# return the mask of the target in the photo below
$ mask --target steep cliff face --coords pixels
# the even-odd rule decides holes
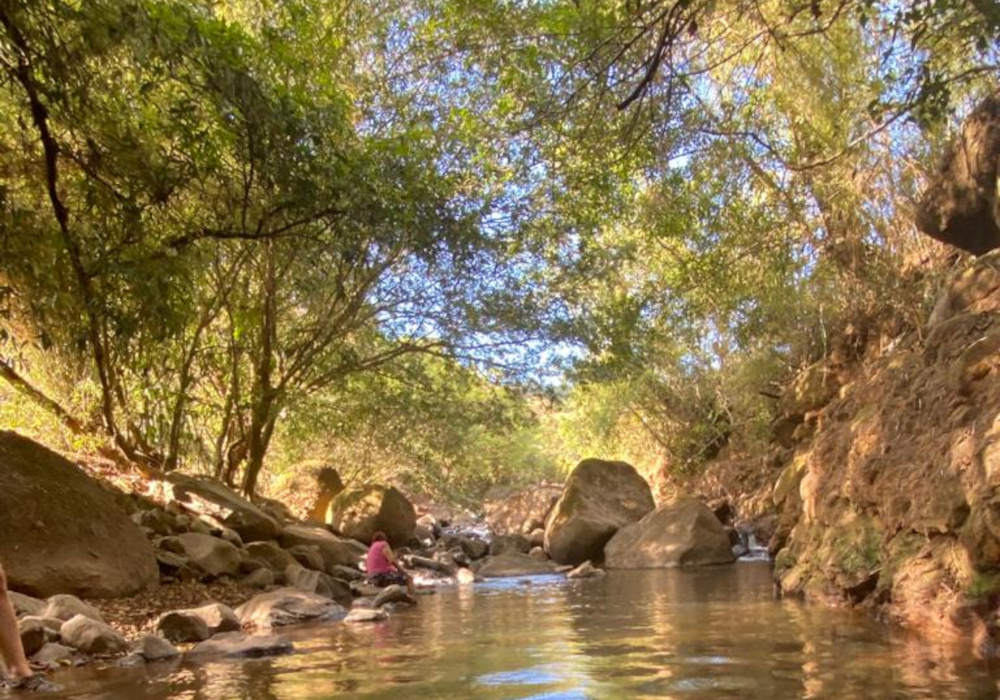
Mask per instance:
[[[779,511],[779,523],[770,544],[775,557],[775,575],[783,593],[828,603],[863,605],[886,618],[935,637],[969,640],[979,655],[996,656],[1000,634],[996,611],[1000,593],[1000,253],[981,257],[947,286],[924,332],[902,337],[892,351],[837,373],[836,390],[825,393],[822,405],[811,405],[798,424],[810,427],[788,432],[786,465],[772,488],[772,499]]]

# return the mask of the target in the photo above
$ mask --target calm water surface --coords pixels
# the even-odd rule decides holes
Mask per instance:
[[[283,700],[452,698],[485,700],[617,698],[730,699],[885,699],[927,698],[937,700],[997,698],[1000,669],[954,658],[918,639],[893,633],[858,614],[774,600],[767,564],[740,564],[730,567],[698,571],[614,572],[602,580],[571,582],[549,577],[481,584],[471,589],[447,589],[421,598],[418,610],[401,611],[387,622],[377,624],[312,626],[288,634],[298,647],[295,655],[268,660],[230,661],[198,665],[162,663],[139,669],[101,669],[66,671],[54,678],[66,688],[59,698],[115,700],[234,700]]]

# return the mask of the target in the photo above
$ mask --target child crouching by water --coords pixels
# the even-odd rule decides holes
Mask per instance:
[[[403,571],[390,547],[385,534],[380,531],[373,533],[371,545],[367,553],[366,566],[369,582],[380,588],[396,584],[406,586],[408,591],[412,596],[414,587],[412,577]]]

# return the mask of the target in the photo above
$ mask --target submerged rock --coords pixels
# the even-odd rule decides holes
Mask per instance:
[[[416,604],[416,600],[410,595],[405,587],[400,585],[390,585],[380,591],[374,600],[373,604],[375,608],[379,608],[384,605],[395,603]]]
[[[389,616],[387,612],[383,609],[365,608],[355,608],[350,611],[344,621],[348,623],[377,622],[387,620]]]
[[[566,574],[567,578],[572,579],[579,579],[601,577],[605,575],[604,571],[593,566],[589,559]]]
[[[267,635],[248,635],[237,632],[231,632],[218,635],[207,641],[200,643],[188,653],[188,658],[195,660],[214,657],[247,658],[258,658],[282,655],[292,653],[294,647],[291,642]]]
[[[561,496],[549,515],[545,532],[545,550],[557,563],[577,565],[589,559],[601,559],[604,546],[617,530],[640,519],[655,508],[649,484],[628,463],[591,459],[581,461],[569,476]]]
[[[555,568],[551,563],[541,561],[524,554],[511,552],[486,559],[475,573],[480,576],[486,578],[500,578],[550,574],[555,573]]]
[[[334,601],[317,594],[289,588],[285,588],[259,595],[235,610],[243,626],[265,629],[292,625],[313,621],[329,621],[343,619],[347,613],[346,609]]]
[[[611,568],[627,569],[644,568],[667,568],[683,566],[699,566],[731,563],[734,559],[729,535],[711,510],[702,502],[688,498],[672,504],[665,504],[639,521],[618,531],[607,544],[604,551],[606,567]]]

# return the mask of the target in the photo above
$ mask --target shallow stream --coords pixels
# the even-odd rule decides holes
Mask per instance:
[[[270,659],[202,664],[166,663],[131,669],[81,669],[55,675],[66,691],[51,697],[99,700],[234,700],[319,700],[349,698],[400,700],[427,698],[538,700],[635,698],[792,700],[797,698],[843,700],[924,698],[942,700],[998,698],[1000,669],[973,660],[951,657],[916,637],[892,632],[859,614],[774,599],[767,563],[740,563],[735,566],[697,571],[613,572],[603,579],[573,582],[554,577],[490,582],[465,589],[451,588],[421,597],[418,609],[399,611],[387,623],[314,626],[288,633],[298,649],[294,655]]]

